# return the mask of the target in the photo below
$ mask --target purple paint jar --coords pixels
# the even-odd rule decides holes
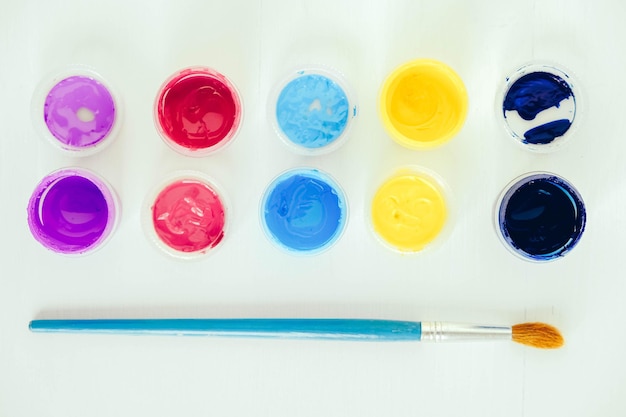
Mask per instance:
[[[66,168],[48,174],[36,187],[30,199],[27,210],[29,228],[34,238],[49,250],[66,255],[80,255],[90,253],[108,241],[118,222],[119,204],[117,197],[111,187],[101,178],[92,172],[81,168]]]
[[[60,149],[68,151],[77,156],[87,156],[99,151],[110,143],[117,133],[120,123],[120,104],[114,92],[98,74],[85,68],[73,68],[64,72],[56,74],[43,81],[37,90],[33,99],[33,118],[42,135]]]

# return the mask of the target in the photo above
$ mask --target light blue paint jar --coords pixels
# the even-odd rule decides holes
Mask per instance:
[[[357,114],[357,106],[351,90],[344,79],[338,72],[320,67],[295,70],[289,73],[275,89],[270,99],[269,106],[270,116],[275,130],[284,143],[297,153],[308,155],[324,154],[334,150],[341,146],[346,141],[353,120]]]
[[[345,194],[336,181],[324,172],[311,168],[298,168],[284,172],[272,181],[264,193],[260,208],[260,221],[266,236],[277,247],[289,253],[300,255],[313,255],[325,251],[338,241],[346,226],[348,215],[348,209]]]

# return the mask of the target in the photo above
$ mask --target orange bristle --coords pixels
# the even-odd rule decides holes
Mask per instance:
[[[518,343],[536,348],[547,349],[552,349],[559,348],[564,345],[564,340],[559,330],[552,326],[544,323],[536,322],[524,323],[512,326],[512,340]]]

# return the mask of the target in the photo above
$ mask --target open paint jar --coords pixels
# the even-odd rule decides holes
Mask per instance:
[[[185,69],[174,74],[160,88],[155,103],[155,121],[157,129],[165,143],[179,153],[189,156],[204,156],[221,149],[233,140],[240,127],[243,114],[242,100],[234,84],[226,77],[213,69],[205,67],[194,67]]]
[[[221,245],[227,232],[228,206],[224,194],[214,181],[202,173],[191,171],[183,171],[172,174],[157,186],[145,201],[142,215],[144,230],[151,241],[161,250],[175,258],[182,259],[193,259],[200,258],[212,252]]]
[[[56,147],[75,156],[86,156],[94,154],[109,145],[116,136],[121,124],[121,106],[119,98],[108,83],[97,73],[85,67],[72,67],[47,78],[40,83],[33,96],[32,115],[36,127],[40,134]]]
[[[384,127],[390,136],[399,144],[412,149],[428,149],[444,144],[455,136],[461,129],[465,121],[468,109],[468,97],[463,81],[455,71],[445,64],[431,59],[418,59],[406,63],[394,70],[385,80],[380,93],[378,109]]]
[[[104,245],[110,238],[117,225],[120,211],[118,198],[113,190],[101,177],[90,171],[80,168],[66,168],[48,174],[36,187],[29,201],[27,209],[28,224],[33,237],[47,249],[65,255],[81,255],[90,253]]]
[[[327,174],[316,169],[308,168],[299,168],[287,171],[277,177],[267,188],[262,199],[260,209],[260,220],[266,236],[277,247],[289,253],[299,255],[315,255],[328,249],[339,240],[346,226],[348,215],[348,209],[345,194],[336,181]]]
[[[498,199],[495,211],[495,220],[497,233],[501,241],[512,253],[525,260],[540,262],[555,260],[567,254],[577,245],[585,229],[586,219],[585,205],[579,192],[566,180],[554,174],[545,172],[532,172],[524,175],[516,179],[505,188]]]
[[[572,134],[579,110],[580,104],[580,93],[575,82],[570,74],[554,66],[545,64],[530,64],[520,68],[507,78],[498,105],[498,112],[504,119],[504,124],[511,137],[519,144],[530,150],[543,152],[556,150],[563,145]]]
[[[289,148],[298,153],[308,155],[321,154],[329,152],[338,148],[347,140],[352,121],[357,116],[357,108],[354,96],[343,77],[336,71],[319,67],[293,70],[275,89],[268,105],[269,117],[278,135]]]
[[[378,187],[371,201],[370,214],[372,228],[379,241],[392,250],[404,254],[418,253],[438,242],[442,241],[442,237],[449,231],[450,217],[451,213],[449,193],[443,181],[434,173],[419,167],[408,166],[399,169]]]

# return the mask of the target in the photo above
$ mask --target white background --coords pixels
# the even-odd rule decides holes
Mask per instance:
[[[0,416],[381,416],[622,416],[626,413],[625,304],[626,282],[623,276],[626,174],[624,133],[625,3],[618,1],[268,1],[2,1],[0,12]],[[506,324],[538,320],[558,325],[566,337],[566,347],[555,351],[539,351],[511,343],[445,345],[242,340],[196,338],[29,334],[26,326],[33,317],[362,317],[419,320],[449,320]],[[544,169],[565,176],[582,194],[588,207],[588,227],[578,247],[565,258],[549,264],[532,264],[515,258],[499,242],[492,223],[493,205],[502,188],[521,173]],[[105,177],[119,193],[123,207],[121,224],[107,247],[89,257],[69,259],[46,251],[29,235],[25,208],[36,183],[51,170],[73,165],[90,168]],[[402,148],[385,135],[376,113],[377,92],[385,76],[402,62],[419,57],[437,58],[453,67],[466,82],[471,106],[463,131],[446,146],[423,153]],[[87,160],[65,157],[36,135],[30,116],[30,100],[37,83],[50,72],[75,63],[93,66],[120,91],[124,104],[124,123],[115,144]],[[190,65],[209,65],[229,76],[242,92],[246,115],[239,135],[225,151],[199,160],[175,154],[157,137],[151,110],[158,87],[174,71]],[[360,113],[345,147],[321,157],[296,156],[279,141],[266,118],[266,101],[273,86],[289,68],[313,63],[332,65],[342,71],[359,97]],[[282,170],[303,165],[318,167],[331,173],[345,188],[352,213],[345,235],[331,251],[312,259],[284,255],[265,240],[258,222],[258,201],[267,183]],[[226,191],[234,209],[230,232],[222,248],[201,262],[176,262],[157,251],[145,238],[140,225],[140,209],[147,192],[159,179],[177,169],[197,169],[215,178]],[[547,60],[572,69],[581,86],[582,120],[569,146],[553,154],[533,154],[513,144],[497,116],[495,101],[506,75],[524,63]],[[456,210],[451,233],[440,247],[414,257],[400,256],[379,245],[368,229],[366,213],[374,185],[400,165],[417,163],[440,174],[453,191]]]

